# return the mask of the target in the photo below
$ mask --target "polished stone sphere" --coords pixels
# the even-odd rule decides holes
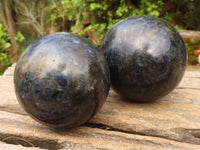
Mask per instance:
[[[110,70],[111,78],[111,87],[120,95],[126,100],[142,102],[147,101],[153,101],[158,99],[168,94],[178,85],[182,78],[184,74],[186,66],[186,50],[184,42],[178,32],[169,24],[165,21],[155,18],[147,16],[135,16],[124,19],[116,24],[108,31],[103,40],[101,47],[108,62]]]
[[[103,105],[109,92],[110,82],[110,77],[108,64],[104,57],[102,52],[90,41],[80,36],[69,33],[59,32],[57,33],[49,34],[37,40],[28,46],[19,59],[16,66],[14,74],[14,79],[15,89],[18,100],[28,114],[29,114],[35,119],[40,122],[53,127],[75,127],[87,122]]]

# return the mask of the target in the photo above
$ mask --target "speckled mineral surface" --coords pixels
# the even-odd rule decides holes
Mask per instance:
[[[14,81],[16,93],[18,100],[25,110],[35,119],[48,125],[58,127],[56,126],[74,127],[83,124],[95,114],[103,105],[109,92],[110,82],[109,70],[107,62],[104,57],[102,52],[91,42],[84,38],[74,34],[61,32],[48,35],[41,38],[30,44],[21,56],[16,65],[14,76]]]
[[[125,19],[119,22],[112,27],[107,33],[102,43],[101,48],[104,52],[104,54],[109,64],[110,71],[111,75],[111,87],[119,94],[126,99],[132,101],[152,101],[160,98],[166,95],[174,89],[178,84],[181,80],[185,71],[186,65],[186,49],[183,40],[179,34],[171,25],[166,22],[162,20],[147,16],[134,16]]]

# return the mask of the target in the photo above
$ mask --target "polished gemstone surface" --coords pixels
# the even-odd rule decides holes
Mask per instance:
[[[116,24],[109,30],[105,36],[103,41],[101,47],[108,62],[110,70],[111,76],[111,87],[119,94],[126,99],[132,101],[139,101],[139,102],[156,100],[166,95],[174,89],[178,84],[181,80],[185,71],[186,65],[186,49],[183,40],[179,34],[171,25],[164,21],[159,19],[147,16],[135,16],[124,19]]]
[[[101,108],[105,101],[109,91],[110,83],[110,78],[108,65],[102,53],[93,43],[86,39],[77,35],[69,33],[57,32],[43,37],[30,44],[21,56],[17,63],[14,74],[14,79],[15,89],[18,100],[23,107],[32,117],[40,122],[51,126],[58,127],[60,126],[71,127],[79,126],[87,121]]]

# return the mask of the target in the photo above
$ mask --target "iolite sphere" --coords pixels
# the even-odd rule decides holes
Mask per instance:
[[[101,47],[108,62],[110,70],[111,78],[111,87],[120,95],[126,99],[132,101],[151,101],[156,100],[166,95],[174,89],[178,85],[182,78],[185,71],[186,65],[186,49],[183,40],[179,34],[171,25],[166,22],[162,20],[147,16],[134,16],[125,19],[121,21],[116,24],[109,30],[105,36],[103,41]]]
[[[109,70],[107,62],[104,57],[103,54],[93,43],[86,39],[77,35],[68,33],[59,32],[52,34],[43,37],[30,44],[23,53],[18,61],[15,69],[14,78],[15,89],[18,100],[23,107],[32,117],[40,122],[50,126],[57,127],[63,126],[66,127],[76,127],[88,121],[103,105],[109,92],[110,82]]]

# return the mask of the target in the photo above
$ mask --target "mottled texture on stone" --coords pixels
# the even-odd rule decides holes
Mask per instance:
[[[185,70],[186,64],[186,49],[183,41],[181,37],[177,31],[170,25],[166,22],[159,19],[154,18],[146,16],[137,16],[133,17],[130,17],[119,22],[112,27],[107,33],[102,43],[101,47],[107,60],[109,64],[111,76],[111,87],[119,94],[127,99],[134,101],[150,101],[158,99],[166,95],[174,89],[182,79]]]
[[[21,56],[15,68],[14,80],[17,98],[25,110],[35,119],[47,124],[47,125],[73,127],[82,124],[92,117],[103,105],[108,94],[110,85],[108,64],[104,58],[102,52],[92,43],[88,40],[77,35],[68,33],[60,32],[61,33],[56,33],[45,36],[37,40],[27,47],[25,51]]]

